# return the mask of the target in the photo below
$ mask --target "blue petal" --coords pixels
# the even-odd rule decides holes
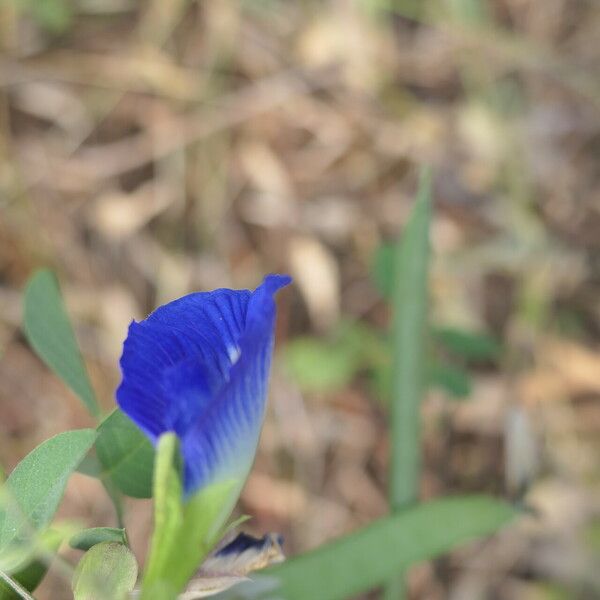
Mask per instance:
[[[165,431],[175,431],[180,438],[185,468],[185,489],[188,494],[218,477],[239,474],[248,469],[252,461],[262,422],[272,351],[275,310],[274,293],[292,280],[288,276],[270,275],[255,291],[222,289],[211,292],[191,294],[159,308],[143,321],[131,324],[121,360],[123,379],[116,395],[120,406],[154,442]]]

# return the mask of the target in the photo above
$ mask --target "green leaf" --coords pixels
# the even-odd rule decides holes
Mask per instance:
[[[308,337],[297,338],[286,346],[284,353],[284,359],[288,371],[302,389],[308,392],[331,392],[342,388],[351,382],[361,369],[377,367],[383,363],[389,363],[389,350],[386,342],[381,335],[370,327],[360,322],[341,321],[331,337],[326,338]]]
[[[394,291],[394,322],[393,333],[391,427],[392,439],[390,485],[390,502],[393,509],[404,507],[418,498],[421,453],[420,430],[420,407],[426,380],[426,346],[428,295],[429,227],[431,216],[431,174],[424,170],[421,175],[417,200],[397,250],[397,267]]]
[[[52,555],[56,553],[64,538],[64,531],[53,529],[49,529],[42,533],[37,541],[36,547],[33,548],[32,556],[21,566],[13,571],[9,571],[10,577],[26,590],[31,591],[35,590],[45,575],[50,565],[50,559]],[[0,600],[17,600],[22,597],[4,582],[0,580]]]
[[[73,15],[73,6],[71,0],[21,0],[17,3],[17,7],[28,12],[31,16],[41,27],[54,34],[60,34],[65,32],[69,27],[72,21]]]
[[[182,500],[182,486],[180,476],[175,466],[178,457],[177,438],[173,433],[161,435],[157,449],[154,483],[155,522],[149,557],[142,587],[142,600],[173,600],[184,587],[200,564],[216,543],[240,493],[242,481],[233,479],[212,484],[203,488],[184,504]]]
[[[287,368],[290,374],[304,391],[313,392],[328,392],[337,390],[350,383],[360,365],[359,356],[352,348],[311,337],[304,337],[295,340],[287,345],[284,353]]]
[[[477,332],[472,332],[450,327],[442,327],[438,328],[434,328],[432,332],[434,339],[449,352],[456,356],[471,362],[496,360],[499,356],[501,351],[500,345],[493,337],[483,333]]]
[[[124,494],[137,498],[148,498],[152,496],[152,479],[155,451],[150,441],[132,421],[120,410],[116,409],[98,426],[98,438],[96,442],[96,448],[97,456],[103,468],[103,476],[109,477],[115,486]]]
[[[393,305],[392,398],[390,406],[391,428],[391,443],[389,499],[392,510],[402,509],[417,501],[418,497],[421,459],[421,436],[420,409],[426,382],[426,344],[428,301],[429,241],[429,228],[431,217],[431,172],[427,169],[422,169],[420,178],[417,200],[396,251],[395,280],[393,291]],[[386,587],[385,599],[396,600],[404,597],[404,578],[399,574]]]
[[[35,273],[30,279],[25,290],[24,305],[24,332],[29,342],[43,361],[63,380],[82,401],[93,416],[100,416],[100,411],[66,311],[62,300],[57,282],[53,274],[47,270],[42,270]]]
[[[429,367],[429,379],[430,383],[438,386],[454,398],[461,399],[468,397],[472,389],[472,383],[469,374],[462,368],[447,364],[435,363]]]
[[[114,542],[103,542],[93,546],[82,558],[79,562],[73,577],[72,587],[75,600],[125,600],[133,589],[137,580],[138,567],[135,557],[128,547],[123,544]]]
[[[342,600],[365,592],[381,584],[409,565],[436,557],[467,541],[493,533],[516,515],[515,511],[505,503],[483,496],[449,498],[428,502],[377,521],[365,528],[310,552],[287,561],[282,564],[262,571],[265,576],[278,579],[281,585],[276,593],[265,597],[295,600],[314,598],[321,600]]]
[[[51,521],[63,495],[68,478],[91,447],[96,437],[96,432],[91,429],[82,429],[59,434],[47,440],[31,452],[20,462],[7,479],[6,486],[9,493],[8,503],[4,511],[0,511],[0,550],[4,549],[14,540],[26,537],[30,529],[35,531],[43,528]]]
[[[69,539],[69,544],[72,548],[87,551],[94,545],[105,542],[114,542],[127,545],[128,543],[125,528],[98,527],[83,530],[77,533]]]

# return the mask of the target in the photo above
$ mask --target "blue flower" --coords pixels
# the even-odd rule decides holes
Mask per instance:
[[[116,393],[118,405],[155,444],[164,432],[174,431],[180,440],[180,447],[184,462],[184,489],[187,496],[215,480],[228,477],[244,477],[252,464],[263,419],[272,352],[276,309],[274,296],[277,291],[291,282],[291,278],[283,275],[268,275],[255,291],[222,289],[190,294],[160,307],[142,321],[131,323],[121,359],[122,381]]]

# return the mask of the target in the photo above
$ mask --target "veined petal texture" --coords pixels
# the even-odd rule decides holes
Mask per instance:
[[[174,431],[180,439],[180,446],[184,461],[184,487],[186,496],[219,478],[243,476],[252,463],[262,424],[270,370],[276,309],[274,295],[282,287],[290,283],[291,278],[284,275],[269,275],[255,291],[222,289],[190,294],[160,307],[144,320],[130,325],[121,360],[122,381],[116,393],[119,406],[155,444],[162,432]]]

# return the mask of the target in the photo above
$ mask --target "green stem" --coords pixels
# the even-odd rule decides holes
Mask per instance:
[[[4,581],[10,588],[24,600],[35,600],[19,583],[14,580],[7,574],[0,570],[0,579]]]

